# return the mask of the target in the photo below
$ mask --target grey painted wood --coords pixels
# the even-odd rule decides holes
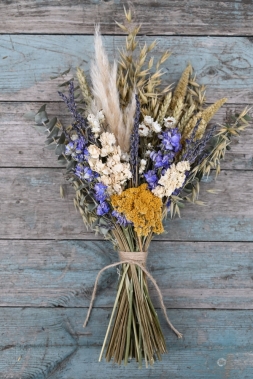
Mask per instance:
[[[32,169],[2,168],[0,174],[1,221],[0,228],[0,238],[51,239],[82,239],[86,238],[96,239],[95,235],[86,231],[80,216],[74,209],[73,202],[73,190],[66,186],[66,199],[61,199],[59,195],[59,186],[65,183],[63,172],[58,169]],[[166,228],[168,232],[156,238],[166,240],[217,241],[252,241],[253,219],[252,193],[253,185],[253,171],[224,171],[216,182],[213,177],[209,177],[207,183],[202,182],[200,199],[206,203],[205,207],[188,204],[182,211],[182,218],[173,220],[168,219]],[[207,190],[214,188],[219,192],[215,195],[207,192]]]
[[[83,307],[88,307],[96,276],[101,268],[118,260],[117,254],[109,242],[99,241],[19,241],[0,240],[1,261],[0,276],[0,285],[1,291],[0,306]],[[156,280],[164,296],[164,300],[167,308],[198,308],[253,309],[253,293],[252,289],[253,273],[252,257],[253,243],[239,243],[225,242],[221,243],[195,242],[175,242],[153,241],[150,248],[147,267]],[[101,276],[95,307],[112,307],[115,297],[118,277],[116,268],[107,271]],[[156,306],[160,307],[155,290],[150,286],[153,300]]]
[[[81,328],[87,309],[65,309],[1,308],[0,313],[1,346],[0,365],[0,374],[3,379],[10,378],[14,379],[27,378],[79,379],[84,377],[90,379],[119,378],[161,378],[220,379],[250,379],[253,373],[252,362],[252,311],[176,310],[168,310],[169,316],[173,322],[184,335],[182,340],[178,340],[165,323],[162,314],[158,311],[169,352],[163,356],[162,362],[156,362],[152,368],[139,370],[133,360],[126,368],[122,366],[118,367],[112,363],[98,362],[98,358],[106,329],[110,312],[106,309],[94,309],[91,320],[86,329]]]
[[[136,21],[142,23],[142,33],[155,35],[164,34],[169,35],[173,34],[188,35],[252,35],[252,23],[253,17],[252,4],[251,0],[235,1],[202,1],[194,0],[190,2],[186,0],[180,1],[162,0],[153,2],[142,0],[131,2]],[[44,0],[35,2],[31,0],[7,0],[0,3],[0,10],[2,17],[0,28],[0,33],[21,33],[84,34],[92,34],[94,23],[101,23],[103,33],[110,34],[116,34],[120,31],[115,25],[115,20],[123,22],[123,6],[127,3],[121,0],[113,1],[85,0],[81,2],[77,0],[52,0],[48,1]]]
[[[0,167],[63,167],[57,162],[56,157],[53,151],[49,150],[44,146],[45,136],[31,127],[35,124],[31,121],[26,121],[23,115],[29,111],[37,111],[43,103],[9,102],[2,102],[0,105],[0,134],[2,135],[0,161]],[[233,141],[231,151],[228,151],[225,160],[222,164],[222,169],[233,169],[252,170],[253,166],[252,146],[253,142],[252,124],[248,129],[241,134],[240,138]],[[61,103],[47,103],[48,114],[52,117],[58,114],[62,122],[67,126],[71,119],[63,102]],[[239,111],[243,109],[244,105],[229,104],[221,109],[214,118],[212,122],[222,123],[224,119],[227,109],[235,110]]]
[[[1,53],[0,100],[7,101],[58,101],[59,99],[56,88],[57,81],[50,80],[50,76],[63,71],[70,67],[73,69],[81,64],[87,73],[89,61],[93,55],[93,37],[89,36],[53,35],[55,36],[39,35],[1,35],[0,39]],[[200,82],[208,86],[207,91],[207,102],[212,102],[222,97],[227,97],[229,103],[235,104],[252,102],[253,96],[252,92],[253,80],[253,57],[252,38],[228,37],[168,37],[162,36],[157,38],[158,45],[154,51],[154,57],[157,58],[165,50],[169,50],[174,53],[165,65],[165,73],[163,77],[166,85],[177,81],[188,62],[192,62]],[[123,45],[126,37],[120,36],[105,36],[104,41],[111,59],[117,55],[117,49]],[[141,37],[140,41],[150,43],[155,39],[152,37]]]

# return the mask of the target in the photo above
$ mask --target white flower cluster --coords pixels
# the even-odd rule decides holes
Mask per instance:
[[[92,132],[94,133],[96,139],[98,137],[102,130],[102,128],[101,127],[105,119],[104,115],[102,110],[99,110],[96,115],[92,114],[89,114],[87,118],[88,121],[91,127]]]
[[[154,132],[157,133],[161,132],[161,125],[150,116],[146,116],[145,115],[144,120],[139,126],[139,135],[142,137],[146,137],[151,135],[153,131]]]
[[[101,149],[95,145],[89,145],[88,150],[90,157],[88,160],[91,169],[100,174],[100,181],[108,187],[107,191],[109,195],[115,194],[119,194],[122,192],[124,185],[128,179],[132,178],[132,174],[130,170],[130,164],[125,162],[123,164],[121,161],[121,151],[120,147],[115,145],[116,141],[114,134],[107,132],[103,132],[100,136],[99,140],[100,140],[102,146]],[[104,164],[101,157],[106,157],[106,161]]]
[[[146,137],[151,136],[151,135],[153,132],[158,133],[160,133],[162,129],[162,126],[150,116],[145,116],[143,121],[139,126],[139,135],[142,137]],[[166,128],[171,128],[175,125],[176,121],[177,120],[173,117],[166,117],[168,118],[164,118],[164,122],[163,123]]]
[[[171,196],[173,192],[177,189],[180,189],[183,185],[186,177],[185,172],[189,170],[190,170],[190,165],[189,161],[183,161],[176,164],[177,165],[173,164],[171,166],[160,179],[156,188],[152,190],[155,196],[159,197],[160,198],[167,197]]]

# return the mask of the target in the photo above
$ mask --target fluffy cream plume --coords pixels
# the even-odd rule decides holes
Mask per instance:
[[[125,149],[122,150],[128,152],[130,148],[130,137],[133,129],[134,121],[136,110],[136,105],[135,92],[133,91],[131,100],[126,108],[125,107],[124,113],[125,133],[125,142],[124,140]]]
[[[99,30],[99,26],[97,26],[95,30],[94,44],[95,48],[95,60],[91,67],[91,71],[92,89],[94,97],[94,103],[90,105],[94,112],[95,108],[102,109],[109,126],[108,127],[110,132],[114,133],[117,141],[123,152],[127,152],[127,146],[129,149],[129,132],[125,126],[119,100],[119,94],[117,86],[117,63],[114,61],[113,67],[110,67],[109,61],[103,45],[101,36]]]

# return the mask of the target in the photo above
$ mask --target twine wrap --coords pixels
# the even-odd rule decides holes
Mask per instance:
[[[120,251],[118,252],[121,263],[123,261],[129,260],[136,263],[140,264],[145,267],[148,254],[148,252],[127,252]]]
[[[84,329],[86,327],[89,319],[95,298],[99,279],[102,273],[108,269],[123,264],[133,264],[141,268],[142,270],[150,280],[153,284],[158,294],[159,300],[160,300],[160,304],[167,322],[170,327],[178,337],[178,338],[182,338],[182,334],[173,326],[167,315],[166,307],[165,307],[162,294],[155,280],[145,267],[147,257],[148,253],[146,252],[124,252],[120,251],[119,254],[120,261],[106,266],[100,270],[96,278],[89,307],[86,318],[83,325]]]

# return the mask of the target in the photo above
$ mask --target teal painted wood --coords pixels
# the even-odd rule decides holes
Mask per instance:
[[[141,0],[135,0],[130,3],[136,21],[142,23],[142,33],[149,34],[181,34],[236,35],[252,35],[252,22],[253,14],[251,1],[244,0],[240,1],[201,1],[201,6],[198,0],[189,1],[185,0],[163,0],[152,2]],[[91,1],[85,0],[81,2],[77,0],[53,0],[47,1],[18,0],[14,1],[3,1],[0,5],[0,12],[2,16],[2,21],[0,28],[0,33],[32,33],[81,34],[92,34],[94,23],[101,22],[103,33],[115,34],[119,33],[119,29],[115,27],[115,20],[122,22],[123,18],[123,6],[127,3],[121,0],[103,1],[95,0]]]
[[[162,314],[158,312],[166,338],[169,353],[163,356],[162,362],[156,362],[153,368],[138,370],[135,361],[130,362],[126,369],[124,366],[118,367],[112,363],[98,362],[98,358],[108,322],[109,313],[108,309],[94,309],[88,327],[83,330],[82,325],[87,309],[74,309],[0,308],[0,328],[1,332],[0,349],[0,373],[2,378],[71,379],[79,379],[84,377],[90,379],[119,378],[157,378],[224,379],[250,379],[253,373],[252,324],[252,311],[176,310],[168,310],[169,316],[173,322],[183,334],[183,339],[179,341],[165,323]]]
[[[109,242],[99,241],[6,241],[0,240],[1,257],[0,282],[1,293],[0,300],[0,306],[88,307],[93,286],[99,270],[105,266],[118,260],[116,253]],[[230,242],[218,243],[176,242],[152,241],[147,264],[149,270],[156,280],[163,293],[166,307],[171,308],[198,308],[253,309],[253,267],[252,263],[253,243],[234,243]],[[118,278],[116,267],[104,273],[100,279],[95,307],[112,307],[115,298]],[[152,298],[156,306],[160,307],[155,290],[151,287]]]
[[[0,135],[4,136],[1,143],[0,167],[63,167],[58,163],[54,152],[44,147],[45,136],[33,128],[34,122],[25,119],[23,115],[29,111],[36,112],[43,103],[13,102],[2,102],[0,105]],[[253,141],[253,130],[252,125],[241,133],[240,138],[235,138],[231,145],[231,150],[226,153],[226,159],[222,163],[222,169],[253,170],[253,153],[252,149]],[[64,102],[58,103],[47,103],[47,110],[50,118],[55,116],[59,116],[62,123],[67,126],[71,121]],[[241,104],[229,104],[218,111],[212,122],[222,123],[227,110],[239,111],[243,109],[245,105]]]
[[[63,172],[58,169],[36,169],[0,168],[0,177],[1,218],[0,231],[0,238],[51,239],[98,239],[94,234],[86,231],[79,213],[75,211],[73,203],[73,188],[66,187],[66,199],[60,199],[59,190],[60,185],[65,183]],[[207,203],[204,207],[186,203],[185,207],[181,212],[182,218],[171,221],[168,217],[166,227],[168,232],[155,238],[166,240],[199,241],[252,241],[253,221],[253,200],[251,195],[253,188],[253,171],[238,171],[224,171],[216,181],[211,176],[207,183],[202,182],[200,199]],[[214,188],[218,191],[216,195],[206,192]],[[240,182],[240,190],[237,189]]]
[[[9,101],[52,101],[59,100],[56,89],[57,81],[50,80],[50,76],[65,70],[70,67],[74,69],[77,65],[82,65],[86,72],[93,53],[93,36],[37,36],[1,35],[0,39],[1,53],[0,68],[1,72],[0,81],[0,100]],[[207,85],[207,101],[214,101],[221,97],[228,97],[228,103],[247,103],[252,101],[253,97],[252,91],[253,81],[253,56],[252,39],[235,37],[228,38],[224,37],[162,37],[157,37],[158,45],[153,53],[156,59],[161,52],[168,49],[172,51],[173,55],[165,65],[165,71],[164,80],[168,83],[172,83],[178,80],[183,70],[190,60],[201,83]],[[126,37],[120,36],[105,36],[104,41],[111,59],[117,55],[117,49],[123,45]],[[149,43],[155,39],[152,37],[141,37],[140,41]]]

